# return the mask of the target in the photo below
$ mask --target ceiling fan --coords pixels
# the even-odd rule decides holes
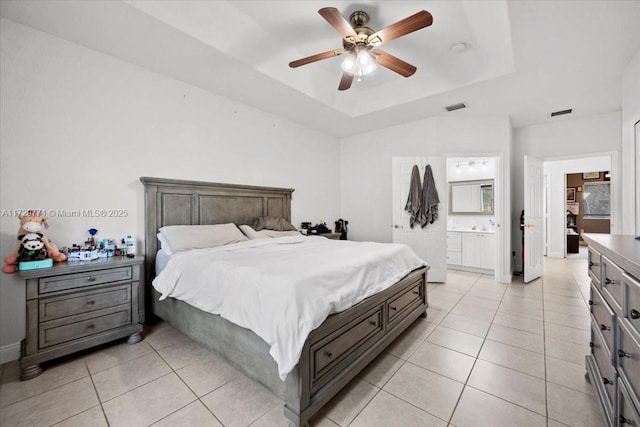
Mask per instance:
[[[343,37],[343,48],[332,50],[296,60],[289,63],[290,68],[294,68],[321,60],[344,54],[349,54],[342,64],[343,73],[338,90],[346,90],[351,87],[354,77],[359,81],[363,76],[372,72],[377,64],[393,71],[405,77],[413,75],[418,68],[390,54],[378,49],[381,44],[400,37],[431,25],[433,21],[432,15],[428,12],[423,10],[376,32],[366,26],[369,20],[369,15],[361,11],[352,12],[348,22],[335,7],[325,7],[317,12]]]

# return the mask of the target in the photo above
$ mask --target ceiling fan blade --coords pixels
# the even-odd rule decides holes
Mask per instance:
[[[400,37],[420,29],[430,26],[433,22],[433,16],[428,12],[423,10],[409,17],[395,23],[371,35],[367,39],[367,46],[377,47],[381,44]]]
[[[409,77],[415,73],[417,69],[416,67],[390,54],[385,52],[378,49],[371,50],[371,52],[377,64],[389,69],[405,77]]]
[[[290,62],[289,65],[291,68],[295,68],[304,65],[321,60],[329,58],[340,55],[347,51],[344,49],[337,49],[317,54]]]
[[[340,91],[346,90],[350,88],[352,84],[354,76],[353,74],[348,73],[344,72],[340,81],[340,83],[338,89]]]
[[[332,7],[327,7],[319,10],[318,13],[345,39],[351,38],[354,42],[357,37],[357,35],[355,31],[351,25],[348,20],[347,21],[337,9]]]

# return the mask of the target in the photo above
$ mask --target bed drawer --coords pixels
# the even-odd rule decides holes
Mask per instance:
[[[594,282],[599,286],[601,281],[601,254],[596,250],[590,246],[588,248],[588,270],[592,279],[595,278]]]
[[[591,288],[591,297],[589,301],[593,321],[597,325],[597,329],[600,331],[605,341],[609,354],[612,354],[614,347],[615,316],[613,312],[609,307],[600,293],[592,283]]]
[[[121,267],[82,273],[76,273],[57,276],[52,276],[40,279],[38,283],[39,294],[43,294],[86,286],[92,286],[104,283],[119,281],[132,280],[132,271],[131,267]]]
[[[413,309],[421,304],[423,299],[421,283],[420,282],[416,282],[409,287],[409,288],[390,299],[386,303],[387,323],[391,329],[400,320],[406,317]]]
[[[83,313],[94,311],[131,302],[131,284],[109,286],[101,289],[75,293],[57,297],[43,298],[39,300],[39,321],[42,322]]]
[[[322,339],[311,345],[310,349],[311,355],[311,372],[314,383],[318,381],[348,358],[354,352],[368,341],[378,335],[384,333],[383,322],[383,306],[378,306]]]
[[[640,334],[640,282],[631,276],[625,273],[623,276],[623,284],[625,300],[623,316],[627,325],[637,333]]]
[[[131,324],[131,305],[129,304],[98,311],[42,323],[39,329],[39,348],[44,348],[67,342]]]
[[[619,342],[618,348],[616,356],[618,361],[617,364],[619,373],[627,382],[631,389],[632,394],[636,396],[640,395],[640,338],[631,331],[629,331],[622,321],[618,323]]]
[[[616,314],[620,315],[622,314],[623,294],[623,284],[622,286],[623,271],[611,261],[604,256],[601,257],[602,275],[602,280],[601,284],[602,294]]]

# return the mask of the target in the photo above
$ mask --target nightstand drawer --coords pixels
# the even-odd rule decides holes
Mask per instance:
[[[63,296],[39,299],[39,321],[42,322],[92,311],[98,310],[123,304],[131,304],[131,284],[110,286],[97,290],[68,294]]]
[[[39,293],[42,294],[69,289],[87,286],[92,286],[105,283],[128,280],[132,280],[132,272],[131,267],[121,267],[119,268],[106,269],[82,273],[68,274],[43,278],[39,280],[38,285]]]
[[[39,348],[45,348],[84,337],[131,324],[131,304],[121,306],[116,309],[112,308],[98,311],[87,314],[70,317],[62,320],[78,320],[73,322],[65,322],[60,320],[47,322],[40,325],[39,332]]]

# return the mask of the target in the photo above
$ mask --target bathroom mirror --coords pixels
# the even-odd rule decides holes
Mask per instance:
[[[494,215],[494,180],[476,180],[474,181],[461,181],[449,183],[450,194],[449,201],[449,213],[452,214]]]

